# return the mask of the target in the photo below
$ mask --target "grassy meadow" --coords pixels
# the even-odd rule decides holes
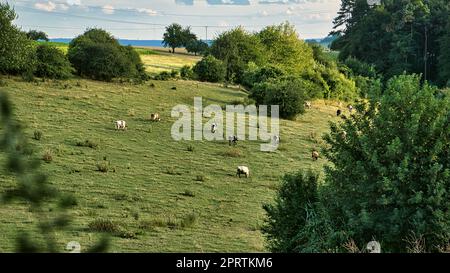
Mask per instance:
[[[321,137],[328,129],[328,121],[336,121],[335,112],[338,104],[328,101],[314,101],[313,107],[295,121],[281,120],[281,143],[278,151],[272,153],[260,152],[260,141],[240,141],[236,147],[229,147],[228,141],[173,141],[170,128],[176,119],[170,117],[171,109],[178,104],[193,105],[193,97],[203,97],[203,105],[218,104],[223,106],[247,97],[245,92],[216,85],[189,81],[150,81],[141,85],[106,83],[80,79],[26,83],[19,78],[3,79],[7,86],[3,87],[13,101],[15,114],[25,127],[25,132],[36,156],[42,158],[44,154],[51,155],[51,163],[42,163],[43,170],[50,175],[50,182],[63,192],[71,193],[77,198],[77,205],[71,209],[73,220],[68,231],[56,234],[62,252],[69,241],[79,241],[83,249],[93,244],[100,235],[95,228],[108,219],[114,231],[109,252],[266,252],[260,228],[265,216],[261,205],[272,200],[283,174],[301,169],[320,171],[326,162],[323,158],[316,162],[311,160],[311,149],[319,149],[323,143]],[[0,206],[0,252],[14,252],[16,234],[22,230],[31,230],[36,222],[26,205],[17,203]],[[168,67],[175,66],[176,61],[170,58],[184,58],[184,64],[194,60],[193,56],[181,55],[141,54],[147,65],[159,62]],[[14,178],[1,171],[0,193],[14,186]],[[238,179],[235,175],[237,165],[249,165],[251,177]],[[128,131],[114,131],[114,120],[127,120]],[[149,115],[155,112],[161,113],[162,122],[149,122]],[[43,133],[40,140],[33,139],[35,130]],[[103,164],[106,172],[98,171]],[[4,157],[0,155],[0,163],[4,164]]]

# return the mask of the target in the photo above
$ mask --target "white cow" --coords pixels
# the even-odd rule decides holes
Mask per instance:
[[[242,174],[246,176],[246,178],[248,178],[250,174],[249,169],[248,167],[244,166],[239,166],[237,167],[237,171],[236,175],[239,176],[240,179],[241,175]]]
[[[126,130],[127,126],[126,127],[126,122],[122,120],[119,120],[115,122],[115,126],[116,130]]]

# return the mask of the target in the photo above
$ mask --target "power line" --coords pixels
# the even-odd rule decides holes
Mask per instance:
[[[203,18],[201,17],[226,18],[245,18],[254,17],[269,16],[269,15],[264,15],[259,13],[247,14],[246,15],[242,14],[237,15],[235,14],[227,15],[217,14],[213,15],[203,14],[185,14],[165,12],[163,11],[159,12],[159,14],[156,10],[154,16],[160,15],[161,16],[184,17],[196,17]],[[139,13],[145,13],[145,10],[151,10],[144,8],[137,8],[133,9],[129,8],[128,9],[122,8],[118,8],[105,6],[79,5],[81,7],[85,7],[89,9],[100,10],[107,10],[115,12],[116,11],[120,12]],[[290,14],[282,13],[270,14],[270,18],[271,17],[276,16],[284,16],[295,17],[300,16],[306,14],[327,14],[331,13],[327,11],[311,10],[305,10],[301,11],[296,11],[295,14]],[[50,1],[53,3],[68,6],[67,2],[55,1]],[[14,0],[14,2],[21,3],[29,3],[28,1]]]
[[[46,12],[38,9],[21,6],[17,6],[21,9],[25,9],[21,12],[25,12],[42,14],[58,16],[67,17],[71,17],[84,19],[102,21],[118,23],[131,24],[141,25],[158,26],[167,26],[167,24],[153,23],[134,21],[121,20],[115,19],[111,19],[100,17],[88,16],[65,13],[54,11],[50,12]],[[212,25],[208,25],[208,27],[215,28],[228,28],[240,26],[249,28],[258,27],[263,27],[267,25],[238,25],[232,26]],[[204,28],[206,25],[191,25],[192,28]]]

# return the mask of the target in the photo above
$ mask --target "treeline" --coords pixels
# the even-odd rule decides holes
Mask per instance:
[[[374,66],[378,72],[384,76],[385,81],[395,75],[406,73],[416,73],[422,75],[422,80],[427,80],[439,86],[450,86],[450,3],[446,0],[429,0],[399,1],[383,0],[377,5],[370,6],[366,0],[343,0],[341,6],[338,17],[334,20],[334,34],[340,36],[332,44],[332,49],[340,51],[339,59],[344,60],[351,56]]]
[[[125,78],[129,80],[139,82],[148,78],[143,64],[138,53],[131,47],[121,46],[112,35],[101,29],[89,29],[83,34],[77,37],[70,43],[67,55],[54,46],[44,43],[36,43],[35,40],[48,40],[47,35],[39,31],[32,31],[25,33],[11,23],[17,16],[14,10],[7,4],[0,4],[0,74],[22,75],[25,80],[30,81],[34,80],[34,76],[52,79],[66,79],[76,75],[97,80],[109,81],[115,78]]]
[[[251,99],[258,105],[280,105],[280,117],[291,119],[304,112],[304,100],[325,98],[349,101],[356,99],[362,91],[357,84],[364,81],[358,80],[344,63],[336,62],[329,54],[325,53],[320,45],[309,45],[300,39],[294,27],[287,22],[279,25],[269,26],[256,33],[250,33],[240,27],[227,31],[219,35],[212,43],[204,58],[190,70],[185,67],[183,75],[191,75],[195,80],[214,82],[224,82],[228,84],[238,84],[249,90]]]

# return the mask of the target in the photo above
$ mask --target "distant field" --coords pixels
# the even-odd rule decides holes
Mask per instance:
[[[322,143],[320,137],[328,129],[328,122],[336,119],[334,114],[337,107],[314,101],[313,108],[296,121],[281,121],[281,145],[279,150],[273,153],[259,152],[259,141],[241,141],[236,148],[230,148],[226,141],[177,142],[172,139],[170,133],[174,118],[170,117],[171,108],[180,103],[192,105],[194,96],[203,96],[205,105],[213,103],[223,105],[246,98],[246,93],[209,84],[186,81],[153,82],[156,86],[151,88],[151,82],[141,85],[127,85],[74,79],[66,82],[52,82],[26,83],[14,78],[5,80],[8,86],[1,88],[7,91],[12,99],[16,116],[26,127],[25,132],[37,156],[41,157],[45,149],[53,152],[53,162],[43,164],[43,168],[51,177],[51,183],[63,191],[73,193],[79,204],[71,210],[74,220],[68,232],[58,233],[57,238],[62,251],[68,241],[79,241],[84,249],[92,244],[100,235],[88,228],[89,224],[98,219],[110,219],[119,227],[127,232],[127,236],[114,235],[110,252],[262,252],[266,251],[260,228],[264,218],[263,204],[272,200],[283,174],[301,169],[321,170],[325,160],[311,161],[311,149],[320,147]],[[28,230],[36,222],[25,205],[0,205],[0,252],[14,251],[15,238],[19,230]],[[10,188],[16,183],[13,178],[1,171],[0,193]],[[252,174],[249,179],[235,177],[237,165],[248,165]],[[123,119],[129,123],[129,129],[124,132],[115,132],[113,121]],[[96,164],[104,159],[110,162],[109,172],[101,173],[96,170]],[[159,112],[163,120],[159,123],[153,123],[147,120],[151,112]],[[87,140],[99,145],[96,149],[77,146],[77,142],[83,142]],[[39,141],[31,139],[35,130],[43,131],[43,138]],[[178,224],[190,220],[194,220],[183,226]],[[0,164],[4,163],[3,156],[0,156]]]
[[[164,71],[178,70],[185,65],[194,66],[201,58],[201,57],[188,54],[182,49],[178,49],[178,53],[174,54],[168,52],[168,49],[162,48],[147,47],[145,48],[138,48],[141,52],[146,50],[150,50],[153,54],[141,54],[141,58],[146,68],[146,71],[152,73],[158,73]]]

